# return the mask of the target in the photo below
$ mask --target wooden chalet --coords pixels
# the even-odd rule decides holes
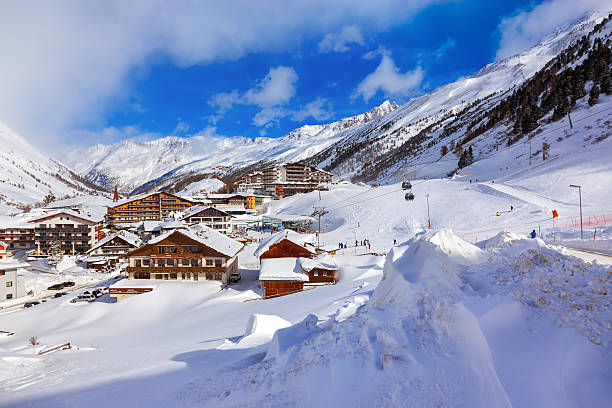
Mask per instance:
[[[128,252],[141,246],[142,242],[137,235],[126,231],[121,231],[107,236],[98,242],[90,249],[86,252],[87,257],[82,260],[87,264],[87,269],[92,269],[101,270],[117,264]]]
[[[198,225],[190,229],[180,229],[162,235],[153,239],[143,246],[131,251],[126,256],[130,265],[126,268],[130,279],[183,280],[197,281],[202,280],[216,280],[227,284],[230,275],[238,270],[237,254],[244,248],[242,244],[208,227],[202,225]]]
[[[141,195],[122,200],[107,208],[107,221],[110,223],[131,223],[141,221],[163,220],[167,218],[174,212],[184,211],[189,207],[193,206],[193,202],[184,198],[169,193],[161,192],[155,192]]]
[[[333,259],[322,260],[312,259],[317,255],[313,244],[314,236],[310,234],[299,234],[290,230],[284,230],[274,235],[262,242],[255,252],[260,260],[260,270],[259,279],[262,283],[264,298],[276,297],[302,291],[305,286],[319,284],[332,284],[337,282],[338,270]]]

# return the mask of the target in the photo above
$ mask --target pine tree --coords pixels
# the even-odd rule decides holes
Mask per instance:
[[[591,90],[589,94],[588,104],[591,106],[597,105],[598,101],[600,92],[599,88],[597,84],[594,84],[591,89]]]
[[[48,262],[51,266],[55,268],[62,260],[63,258],[63,252],[61,248],[61,243],[58,239],[54,239],[51,243],[51,245],[49,251]]]

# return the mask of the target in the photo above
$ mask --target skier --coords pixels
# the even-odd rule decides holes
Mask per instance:
[[[537,236],[537,234],[535,230],[536,229],[532,230],[531,235],[530,233],[530,238],[535,239]]]
[[[513,206],[510,206],[510,211],[513,211]]]

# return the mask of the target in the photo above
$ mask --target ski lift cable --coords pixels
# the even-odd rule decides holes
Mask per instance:
[[[390,192],[381,194],[377,196],[338,207],[333,207],[328,210],[332,211],[354,205],[377,198],[401,191],[405,191],[402,189],[394,190]],[[456,161],[456,159],[440,159],[437,160],[417,163],[409,163],[414,166],[423,164],[418,170],[421,170],[431,164],[432,164],[444,161]],[[536,138],[540,138],[555,131],[565,128],[567,126],[566,125],[541,133],[526,141],[521,143],[525,144]],[[574,123],[587,119],[609,110],[612,109],[612,106],[581,118],[574,120]],[[498,151],[492,152],[482,158],[489,158],[504,151],[517,146],[515,144]],[[340,201],[337,204],[373,190],[370,189]],[[418,185],[428,180],[424,180],[412,184],[412,186]],[[452,140],[458,140],[459,138]],[[598,150],[597,148],[592,150]]]

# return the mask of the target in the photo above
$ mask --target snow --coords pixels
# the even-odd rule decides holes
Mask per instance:
[[[214,178],[210,179],[203,179],[199,181],[190,184],[178,193],[178,195],[185,196],[189,196],[203,192],[210,192],[214,193],[220,189],[225,185],[221,180]]]
[[[610,141],[591,142],[609,131],[606,116],[587,117],[594,112],[579,100],[572,114],[575,128],[556,130],[557,123],[542,125],[542,132],[550,131],[551,159],[527,164],[528,145],[521,143],[482,158],[462,171],[472,174],[442,179],[445,163],[423,166],[416,177],[411,177],[415,201],[406,202],[401,185],[390,178],[388,185],[377,187],[345,182],[330,186],[329,191],[314,192],[270,202],[266,215],[277,217],[312,213],[313,207],[324,207],[330,212],[322,217],[321,245],[337,248],[339,243],[348,244],[332,258],[262,260],[262,273],[297,273],[317,262],[339,266],[340,282],[273,299],[262,300],[257,257],[286,236],[299,243],[314,242],[315,235],[283,232],[270,236],[250,231],[262,244],[249,244],[238,254],[241,282],[230,286],[211,281],[119,281],[117,285],[157,285],[154,291],[114,303],[106,296],[92,303],[70,304],[68,298],[53,299],[29,309],[13,308],[0,311],[0,328],[16,334],[0,337],[0,405],[42,407],[135,405],[161,407],[186,406],[406,406],[533,407],[612,406],[612,307],[612,271],[609,257],[564,248],[576,244],[581,230],[571,223],[579,215],[578,195],[568,184],[581,184],[584,217],[610,214]],[[510,84],[508,76],[522,76],[514,60],[508,58],[446,89],[444,98],[471,98]],[[521,67],[528,76],[568,38],[560,31],[534,49],[521,55]],[[411,120],[412,108],[439,110],[440,92],[391,112],[391,118]],[[44,288],[69,276],[28,272],[26,286]],[[597,226],[597,239],[578,243],[609,248],[612,237],[610,225]],[[94,275],[68,259],[61,265],[83,282],[95,284]],[[76,348],[42,356],[35,356],[36,350],[68,341]],[[313,127],[294,137],[304,140],[323,129]],[[612,99],[603,96],[597,110],[612,107]],[[403,180],[412,170],[405,163],[396,177]],[[525,237],[534,228],[544,239]],[[28,346],[30,337],[38,337],[40,346]],[[353,243],[368,239],[372,248]],[[264,264],[269,261],[282,264],[270,269]],[[552,209],[560,213],[553,227]],[[123,176],[134,170],[117,167]],[[584,230],[592,238],[592,226]]]
[[[261,260],[259,279],[261,281],[269,280],[288,281],[301,281],[306,282],[310,279],[307,274],[305,274],[301,266],[300,258],[290,258],[266,258]]]
[[[242,244],[222,234],[203,224],[197,224],[188,228],[184,228],[173,230],[154,238],[147,242],[147,244],[155,244],[162,241],[174,233],[178,233],[203,244],[208,247],[229,257],[233,257],[244,248]]]

